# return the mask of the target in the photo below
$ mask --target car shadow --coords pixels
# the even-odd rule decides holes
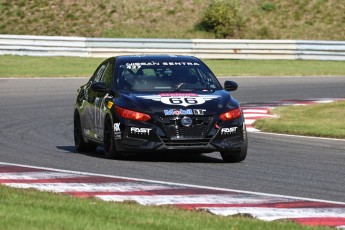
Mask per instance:
[[[67,153],[75,153],[84,155],[97,158],[106,159],[103,153],[103,148],[97,147],[96,151],[92,152],[78,152],[75,147],[76,146],[56,146],[56,148],[60,150],[64,150]]]
[[[137,153],[128,153],[124,154],[122,158],[116,160],[125,161],[148,162],[164,162],[187,163],[225,163],[222,159],[203,154],[190,153],[189,151],[171,152],[165,151],[167,152],[157,152],[151,153],[153,152]],[[77,152],[74,146],[57,146],[56,145],[57,149],[63,150],[70,153],[76,153],[88,156],[97,158],[106,159],[104,155],[103,148],[99,146],[95,152]],[[113,159],[108,159],[111,160]]]

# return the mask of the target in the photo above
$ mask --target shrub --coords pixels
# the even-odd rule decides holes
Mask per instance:
[[[215,35],[216,38],[220,38],[233,37],[237,32],[241,31],[244,21],[240,11],[239,4],[237,0],[216,0],[207,7],[205,11],[203,19],[201,24],[203,28],[207,31],[212,31]]]
[[[269,2],[265,2],[261,5],[261,9],[264,11],[271,11],[275,10],[276,6],[274,3]]]

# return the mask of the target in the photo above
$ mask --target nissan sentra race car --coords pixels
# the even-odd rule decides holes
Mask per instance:
[[[99,145],[104,147],[104,153],[107,158],[119,158],[126,152],[135,152],[139,153],[159,151],[163,154],[170,151],[177,151],[186,150],[186,154],[191,153],[206,153],[219,151],[224,162],[237,162],[242,161],[246,158],[248,145],[247,135],[243,113],[238,103],[229,92],[236,90],[238,86],[234,81],[225,81],[224,89],[209,68],[200,60],[194,57],[186,56],[154,55],[144,55],[142,56],[120,56],[108,58],[100,64],[89,81],[78,89],[74,115],[74,140],[77,151],[94,151]]]

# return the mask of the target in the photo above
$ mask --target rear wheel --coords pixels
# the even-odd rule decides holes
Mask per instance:
[[[117,159],[121,158],[121,153],[117,151],[116,150],[115,142],[114,138],[114,134],[113,123],[108,115],[105,120],[104,131],[104,149],[105,157],[108,158],[117,158]]]
[[[78,112],[75,112],[74,119],[74,139],[75,147],[78,152],[93,152],[96,150],[97,146],[96,144],[90,143],[85,142],[83,137],[81,125],[80,116]]]

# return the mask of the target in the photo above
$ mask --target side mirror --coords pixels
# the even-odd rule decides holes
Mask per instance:
[[[232,81],[225,81],[224,85],[224,89],[227,91],[233,91],[237,90],[238,86],[238,84],[236,82]]]
[[[92,83],[91,88],[93,91],[101,93],[105,93],[109,90],[106,88],[106,84],[103,82],[94,82],[96,83]]]

